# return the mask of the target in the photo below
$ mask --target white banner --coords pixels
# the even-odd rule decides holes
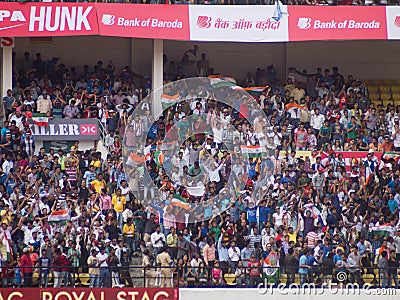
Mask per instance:
[[[276,5],[262,6],[215,6],[193,5],[189,7],[190,33],[190,39],[193,41],[216,41],[239,42],[283,42],[288,41],[288,20],[287,7],[283,5],[279,6],[279,10]]]
[[[400,7],[389,6],[387,7],[386,8],[387,30],[388,35],[388,39],[400,39]]]

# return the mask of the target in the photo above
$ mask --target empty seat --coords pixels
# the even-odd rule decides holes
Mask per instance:
[[[394,99],[395,103],[398,103],[400,100],[400,91],[392,94],[392,98]]]
[[[379,89],[381,93],[390,93],[391,91],[391,87],[389,86],[380,86]]]
[[[225,274],[224,277],[226,284],[232,286],[236,285],[235,278],[236,280],[236,278],[235,274]]]
[[[81,282],[81,286],[89,286],[90,284],[90,274],[86,273],[80,273],[79,276],[79,278]]]
[[[370,100],[373,102],[377,101],[379,98],[379,94],[377,93],[370,93],[369,96]]]
[[[382,101],[389,101],[391,98],[391,93],[382,93],[381,96]]]
[[[400,93],[400,86],[399,85],[395,85],[391,87],[392,92],[395,93]]]

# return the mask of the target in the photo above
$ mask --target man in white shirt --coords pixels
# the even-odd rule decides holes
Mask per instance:
[[[12,161],[11,160],[11,159],[10,155],[7,155],[5,161],[4,160],[2,167],[3,171],[7,176],[9,172],[13,167],[14,166]]]
[[[161,228],[159,224],[158,226],[157,224],[156,231],[151,234],[151,242],[155,252],[155,256],[162,252],[162,248],[163,248],[166,242],[164,234],[161,232]]]
[[[98,253],[96,257],[97,257],[99,261],[100,273],[100,282],[99,287],[103,287],[105,288],[110,287],[109,281],[110,275],[110,274],[107,261],[108,259],[108,255],[105,251],[105,247],[102,247],[100,251],[100,253]]]
[[[240,250],[236,245],[235,241],[232,241],[231,244],[230,248],[228,249],[228,253],[230,260],[230,266],[231,270],[236,270],[238,263],[240,259]]]
[[[315,110],[315,114],[314,114],[311,116],[310,125],[313,129],[314,130],[314,134],[317,136],[318,132],[319,134],[320,129],[322,126],[325,119],[325,117],[324,116],[320,114],[320,110],[317,107]]]

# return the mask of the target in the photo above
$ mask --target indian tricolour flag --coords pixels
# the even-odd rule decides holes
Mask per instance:
[[[59,210],[55,211],[50,212],[52,213],[48,216],[48,222],[51,223],[62,223],[68,220],[70,220],[70,215],[68,211],[66,210]]]
[[[386,236],[393,235],[394,231],[394,229],[389,223],[377,226],[373,226],[371,230],[372,230],[372,234],[375,235],[382,236]]]
[[[49,118],[47,117],[33,117],[32,119],[35,125],[40,126],[48,126],[48,124]]]
[[[187,203],[184,199],[184,198],[177,194],[175,194],[173,200],[172,198],[171,204],[172,206],[182,208],[186,210],[189,210],[190,208],[190,204]]]
[[[209,77],[210,83],[213,88],[232,88],[238,86],[236,85],[236,81],[233,77],[229,76],[211,76],[213,77]]]
[[[293,103],[289,103],[285,105],[285,108],[287,111],[291,109],[301,109],[305,107],[306,106],[299,105],[301,104]]]
[[[242,154],[250,158],[255,158],[262,157],[266,156],[267,152],[265,147],[261,146],[241,146],[241,150]]]
[[[162,94],[161,96],[161,100],[163,109],[165,109],[174,104],[180,99],[180,95],[179,94],[171,95],[166,94]]]

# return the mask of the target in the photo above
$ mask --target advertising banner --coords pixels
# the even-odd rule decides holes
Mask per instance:
[[[9,300],[178,300],[178,289],[170,288],[120,288],[116,289],[110,288],[66,288],[62,289],[52,288],[47,289],[33,288],[20,289],[2,288],[0,291],[0,299]]]
[[[146,5],[136,4],[105,4],[96,4],[100,35],[111,36],[145,38],[175,40],[189,40],[189,26],[188,5],[162,5],[150,4]]]
[[[30,127],[35,140],[42,140],[46,141],[50,140],[57,141],[69,141],[73,140],[84,141],[99,140],[100,137],[98,119],[55,119],[53,120],[49,120],[47,124],[42,124],[42,126],[32,123]]]
[[[387,30],[388,35],[388,39],[400,39],[400,7],[394,6],[387,6],[386,9]]]
[[[194,41],[209,41],[254,42],[277,42],[288,41],[288,17],[286,13],[287,7],[281,5],[281,15],[278,16],[276,5],[260,6],[212,6],[194,5],[189,7],[190,27],[190,39]]]
[[[400,7],[390,6],[296,6],[256,5],[252,6],[188,5],[180,5],[89,3],[28,3],[0,2],[0,34],[2,38],[22,37],[98,35],[107,36],[193,41],[250,42],[276,42],[322,40],[377,40],[400,39]],[[1,44],[6,47],[11,41],[7,40]]]
[[[39,36],[63,36],[86,35],[91,35],[98,34],[98,29],[96,15],[96,9],[94,4],[76,3],[24,3],[0,2],[0,30],[2,37]]]
[[[324,6],[288,6],[289,18],[289,41],[326,40],[378,40],[387,39],[386,12],[386,7],[382,7],[338,6],[334,7]]]

